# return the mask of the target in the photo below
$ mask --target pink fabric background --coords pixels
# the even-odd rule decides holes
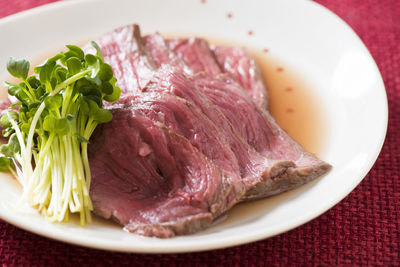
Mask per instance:
[[[317,0],[322,4],[338,15],[354,29],[364,42],[374,57],[382,74],[387,91],[389,102],[389,126],[385,145],[375,165],[360,185],[347,197],[333,208],[318,218],[296,229],[272,238],[249,244],[226,249],[197,253],[161,255],[148,255],[115,253],[79,247],[47,239],[19,229],[0,220],[0,263],[4,266],[50,266],[54,265],[89,266],[122,265],[152,265],[185,266],[189,264],[197,266],[208,265],[234,266],[247,265],[285,266],[290,265],[302,266],[307,265],[329,266],[336,265],[361,265],[388,266],[399,265],[400,259],[400,182],[399,178],[400,148],[400,12],[400,0]],[[54,1],[50,0],[0,0],[0,18],[27,9],[42,5]],[[0,44],[7,41],[0,39]]]

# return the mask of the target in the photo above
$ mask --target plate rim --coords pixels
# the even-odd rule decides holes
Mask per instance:
[[[171,253],[194,252],[213,250],[236,246],[269,238],[296,228],[318,217],[322,214],[326,212],[340,202],[352,192],[357,187],[370,171],[378,158],[384,145],[387,133],[389,110],[387,94],[381,73],[375,61],[368,48],[362,41],[352,27],[337,15],[319,3],[311,1],[302,1],[305,5],[309,4],[319,8],[320,12],[325,12],[334,17],[337,23],[340,23],[351,31],[361,47],[367,51],[369,62],[373,65],[374,69],[378,74],[379,79],[378,84],[384,95],[384,115],[383,121],[384,127],[381,128],[379,139],[375,153],[369,155],[368,162],[369,167],[359,173],[357,179],[354,179],[351,187],[346,188],[339,197],[334,198],[330,201],[319,207],[318,212],[313,212],[298,219],[296,224],[287,224],[280,227],[267,236],[257,233],[246,235],[246,239],[241,239],[233,238],[226,240],[223,244],[213,243],[200,244],[192,247],[188,247],[183,244],[176,245],[172,247],[158,246],[151,247],[153,248],[128,245],[106,245],[101,242],[97,243],[90,238],[88,242],[81,238],[68,238],[67,234],[63,239],[37,227],[29,227],[29,224],[24,223],[4,214],[0,208],[0,219],[19,228],[44,237],[62,242],[79,246],[111,251],[116,251],[130,253],[147,253],[151,254],[162,253]],[[0,28],[5,24],[9,23],[45,12],[75,5],[79,6],[84,3],[93,2],[97,2],[97,0],[63,0],[42,5],[7,16],[0,19]]]

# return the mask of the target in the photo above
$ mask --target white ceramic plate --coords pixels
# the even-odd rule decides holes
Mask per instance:
[[[0,217],[16,226],[47,237],[79,245],[110,250],[153,253],[199,251],[232,246],[262,239],[287,231],[313,219],[333,206],[350,193],[368,172],[377,158],[384,140],[387,124],[387,101],[384,86],[378,70],[370,54],[355,33],[339,18],[324,8],[310,1],[281,0],[277,1],[208,0],[204,3],[200,0],[176,0],[160,1],[120,0],[108,1],[74,0],[48,5],[8,17],[0,21],[1,48],[0,53],[0,73],[4,78],[6,61],[12,55],[18,58],[37,58],[56,51],[65,44],[81,43],[122,25],[135,22],[140,24],[144,32],[158,31],[179,34],[205,36],[215,36],[246,44],[257,49],[268,47],[276,57],[297,69],[310,82],[326,113],[325,117],[329,133],[326,138],[326,147],[320,157],[335,166],[329,174],[300,188],[272,198],[243,205],[229,212],[228,219],[198,234],[168,239],[145,238],[124,232],[118,225],[99,220],[83,228],[73,223],[63,224],[50,224],[33,210],[26,209],[23,213],[14,212],[14,208],[20,196],[20,189],[16,182],[6,176],[0,178]],[[233,14],[232,19],[227,19],[227,13]],[[254,35],[247,34],[251,30]]]

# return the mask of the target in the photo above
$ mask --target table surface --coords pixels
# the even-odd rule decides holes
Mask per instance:
[[[30,265],[42,266],[57,265],[76,265],[80,266],[121,264],[154,265],[214,265],[232,266],[237,265],[295,265],[299,266],[318,265],[328,266],[337,265],[365,265],[384,266],[400,264],[400,182],[399,178],[400,154],[400,127],[400,0],[319,0],[317,1],[338,15],[352,27],[369,49],[381,72],[387,92],[389,105],[389,125],[386,140],[381,153],[373,168],[353,192],[337,205],[319,217],[304,225],[288,232],[262,241],[230,248],[206,252],[182,254],[154,255],[116,253],[79,247],[47,239],[17,228],[0,220],[0,262],[1,266]],[[55,1],[53,0],[0,0],[0,18],[31,8]]]

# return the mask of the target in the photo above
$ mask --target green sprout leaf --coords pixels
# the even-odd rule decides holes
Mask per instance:
[[[80,98],[79,101],[79,106],[81,113],[82,114],[88,115],[87,114],[89,113],[90,109],[89,110],[89,105],[85,99],[84,98]]]
[[[107,82],[103,82],[100,87],[102,93],[106,95],[108,95],[112,94],[114,89],[112,85],[110,84],[112,83],[110,83],[106,81]]]
[[[14,96],[18,95],[18,94],[22,89],[19,85],[13,86],[15,85],[12,85],[8,87],[8,91],[9,95]]]
[[[101,92],[97,86],[91,85],[85,85],[80,88],[79,89],[80,93],[84,96],[95,96],[99,98],[101,98],[102,95]]]
[[[97,53],[96,54],[103,62],[104,60],[103,55],[100,48],[96,42],[92,41],[91,40],[91,45],[95,48]]]
[[[22,103],[20,101],[15,103],[14,103],[10,105],[10,108],[13,108],[21,106]]]
[[[60,136],[62,136],[68,134],[69,130],[69,126],[68,121],[66,118],[57,118],[51,115],[47,116],[46,116],[43,123],[43,129],[46,131],[54,133]]]
[[[16,60],[14,57],[10,57],[10,58],[7,64],[7,69],[10,74],[15,77],[24,80],[26,80],[29,70],[30,66],[30,62],[24,59],[20,60]]]
[[[110,110],[102,109],[98,109],[93,116],[94,120],[98,122],[99,124],[104,123],[106,123],[112,120],[113,117],[111,112]]]
[[[15,130],[11,127],[3,129],[2,134],[2,136],[6,138],[10,136],[14,131]]]
[[[6,157],[0,157],[0,170],[1,172],[5,172],[10,170],[11,167],[12,169],[13,164],[11,159]]]
[[[14,155],[20,152],[20,147],[18,139],[15,133],[11,135],[7,144],[4,144],[0,146],[0,153],[8,157],[14,157]]]
[[[60,106],[61,107],[63,99],[62,95],[58,95],[60,94],[53,96],[49,96],[44,99],[44,102],[47,109],[53,111],[59,110]]]
[[[44,83],[52,81],[51,80],[52,72],[56,65],[56,62],[54,61],[48,61],[47,63],[40,68],[39,72],[39,76],[40,82]]]
[[[84,58],[84,53],[82,49],[77,46],[73,45],[66,45],[66,47],[70,50],[67,53],[69,52],[72,56],[73,53],[73,56],[79,58],[77,59],[83,60]]]
[[[65,57],[63,53],[60,53],[56,55],[50,58],[49,58],[34,68],[34,72],[37,74],[39,74],[42,68],[50,62],[58,62],[56,61],[61,60]]]
[[[116,80],[114,76],[111,80],[110,78],[110,83],[113,87],[113,91],[112,93],[105,96],[104,95],[104,100],[108,101],[109,102],[113,102],[117,101],[120,97],[121,93],[121,89],[117,86],[114,84],[116,84]]]
[[[97,110],[97,109],[102,107],[102,102],[101,97],[100,97],[96,95],[88,95],[83,97],[88,101],[90,111],[89,112],[90,115],[93,115]]]
[[[99,71],[100,71],[101,63],[98,57],[90,54],[85,55],[86,67],[92,71],[91,75],[91,79],[92,78],[96,77]]]
[[[41,100],[42,97],[45,96],[46,92],[45,87],[42,85],[40,85],[37,89],[36,87],[35,94],[36,98]]]
[[[70,57],[66,62],[68,69],[69,73],[72,75],[79,73],[82,67],[81,61],[76,57]]]
[[[40,80],[38,80],[36,76],[30,76],[27,80],[27,81],[29,84],[33,89],[37,89],[41,84]]]
[[[113,76],[113,71],[111,67],[111,66],[106,63],[102,63],[100,66],[100,69],[98,73],[98,77],[103,81],[109,81]]]
[[[5,113],[4,113],[0,119],[0,124],[5,128],[11,127],[12,126],[11,121],[12,120],[16,122],[18,122],[19,118],[19,114],[15,111],[14,110],[10,110]]]

